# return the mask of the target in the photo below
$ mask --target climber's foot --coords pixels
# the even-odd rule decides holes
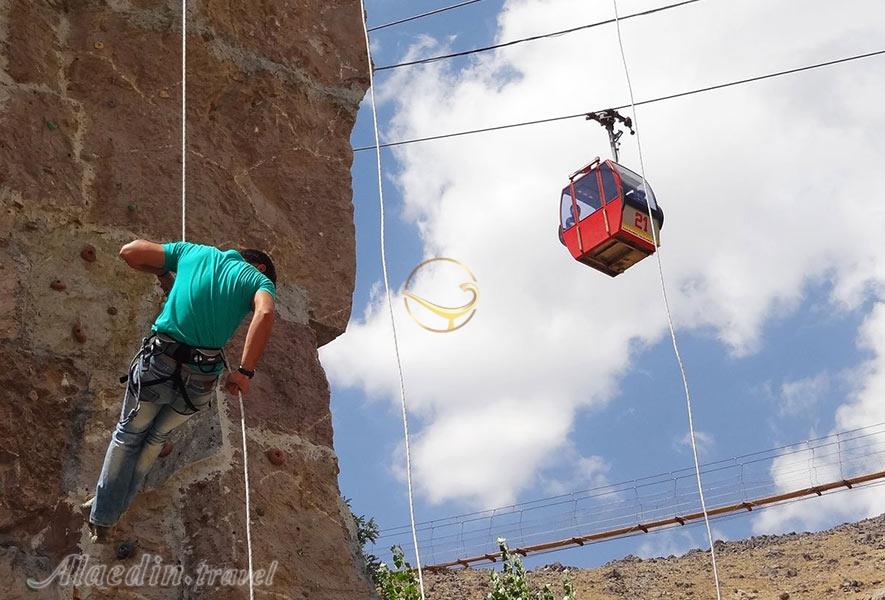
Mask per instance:
[[[107,544],[109,541],[111,528],[94,524],[90,522],[89,524],[90,538],[91,543],[96,544]]]

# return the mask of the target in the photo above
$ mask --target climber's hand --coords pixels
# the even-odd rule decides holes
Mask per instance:
[[[245,396],[248,392],[251,379],[236,371],[228,374],[224,387],[224,388],[227,393],[234,394],[240,392]]]
[[[173,286],[175,277],[171,272],[166,272],[165,274],[157,276],[158,284],[166,296]]]

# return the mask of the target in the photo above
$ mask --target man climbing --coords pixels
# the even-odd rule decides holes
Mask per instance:
[[[270,258],[259,250],[226,250],[183,242],[160,244],[137,239],[121,247],[120,256],[132,269],[155,275],[167,296],[165,304],[130,366],[120,418],[109,444],[93,498],[83,506],[90,509],[89,524],[93,543],[105,543],[110,530],[129,506],[162,450],[170,432],[210,402],[225,365],[223,348],[248,312],[253,312],[238,370],[228,375],[223,388],[230,393],[246,393],[273,327],[276,274]]]

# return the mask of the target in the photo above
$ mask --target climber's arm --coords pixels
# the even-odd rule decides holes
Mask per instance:
[[[165,269],[166,259],[164,250],[161,244],[139,239],[126,244],[121,249],[119,255],[130,267],[136,270],[157,275],[161,275],[168,271]]]
[[[167,269],[168,257],[163,245],[145,240],[138,239],[125,245],[120,249],[120,256],[132,269],[156,275],[160,286],[164,293],[168,294],[174,282],[174,277],[171,273],[172,269]]]
[[[253,300],[254,306],[254,313],[247,333],[240,365],[245,370],[254,371],[258,361],[264,351],[274,323],[274,303],[273,296],[265,290],[259,290],[255,295]],[[248,391],[250,378],[240,372],[236,371],[229,375],[225,387],[230,394],[240,391],[245,395]]]

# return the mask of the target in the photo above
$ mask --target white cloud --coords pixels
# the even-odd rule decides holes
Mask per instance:
[[[835,451],[839,454],[822,459],[813,457],[808,450],[783,456],[776,459],[770,471],[779,490],[784,492],[843,479],[885,469],[885,435],[881,434],[881,428],[874,428],[862,438],[852,441],[853,435],[840,436],[841,441]],[[885,513],[885,487],[872,487],[867,489],[860,488],[804,502],[791,504],[762,512],[754,523],[754,530],[763,531],[797,529],[813,529],[832,524],[837,519],[854,520]],[[860,344],[872,353],[872,357],[857,372],[863,374],[864,380],[851,401],[839,407],[836,416],[836,431],[848,431],[885,422],[885,408],[881,399],[885,396],[885,303],[877,303],[861,328]]]
[[[657,531],[645,536],[637,551],[637,555],[642,558],[650,558],[667,557],[671,555],[680,556],[691,550],[700,548],[708,552],[709,548],[709,542],[702,524],[697,524],[692,531],[682,527]],[[711,525],[711,529],[714,541],[729,540],[728,536],[721,530]]]
[[[660,340],[666,329],[653,262],[649,260],[612,280],[572,261],[556,239],[558,193],[567,174],[608,148],[603,132],[579,120],[398,148],[396,164],[386,163],[404,197],[403,218],[417,228],[426,256],[450,256],[466,262],[477,275],[482,295],[476,318],[461,331],[443,335],[425,332],[408,320],[398,296],[396,312],[411,411],[416,415],[414,452],[417,487],[430,501],[461,500],[479,508],[509,502],[567,449],[576,413],[610,400],[639,350]],[[853,309],[885,283],[885,258],[880,238],[885,204],[877,199],[885,153],[882,63],[871,60],[641,108],[640,122],[649,178],[668,216],[663,232],[664,259],[677,326],[711,333],[736,355],[756,350],[765,321],[800,307],[808,282],[831,282],[836,306]],[[778,3],[752,1],[693,6],[627,22],[623,28],[638,99],[878,48],[884,32],[885,6],[872,0],[856,2],[850,11],[824,0]],[[453,72],[443,63],[402,70],[380,84],[397,111],[388,137],[403,138],[621,105],[626,95],[613,28],[600,28],[478,56],[464,71]],[[322,351],[323,362],[335,383],[399,402],[386,309],[374,304],[342,337]],[[510,0],[499,17],[498,39],[504,40],[608,17],[608,4],[578,1]],[[621,161],[636,166],[634,138],[627,138]],[[660,389],[661,400],[681,406],[681,389]],[[421,52],[433,51],[433,41],[424,39]],[[870,384],[885,388],[883,374]]]
[[[646,538],[639,546],[637,550],[637,555],[642,558],[647,558],[667,557],[672,555],[681,556],[690,550],[703,545],[708,546],[705,536],[695,536],[691,532],[680,529],[673,529],[665,531],[657,532]]]
[[[795,416],[812,413],[824,395],[830,390],[831,385],[829,373],[824,372],[815,376],[782,383],[780,387],[780,415],[785,416]]]
[[[696,429],[695,434],[695,443],[697,447],[699,458],[703,461],[709,456],[715,443],[715,438],[710,434]],[[678,450],[683,451],[691,452],[691,435],[689,431],[685,435],[678,439],[678,443],[676,445]]]
[[[558,456],[557,463],[569,465],[570,469],[569,476],[565,478],[547,477],[541,477],[541,486],[547,495],[554,496],[582,490],[586,490],[604,487],[609,484],[608,474],[611,470],[611,466],[603,457],[595,455],[587,457],[581,456],[575,451],[573,456]]]

